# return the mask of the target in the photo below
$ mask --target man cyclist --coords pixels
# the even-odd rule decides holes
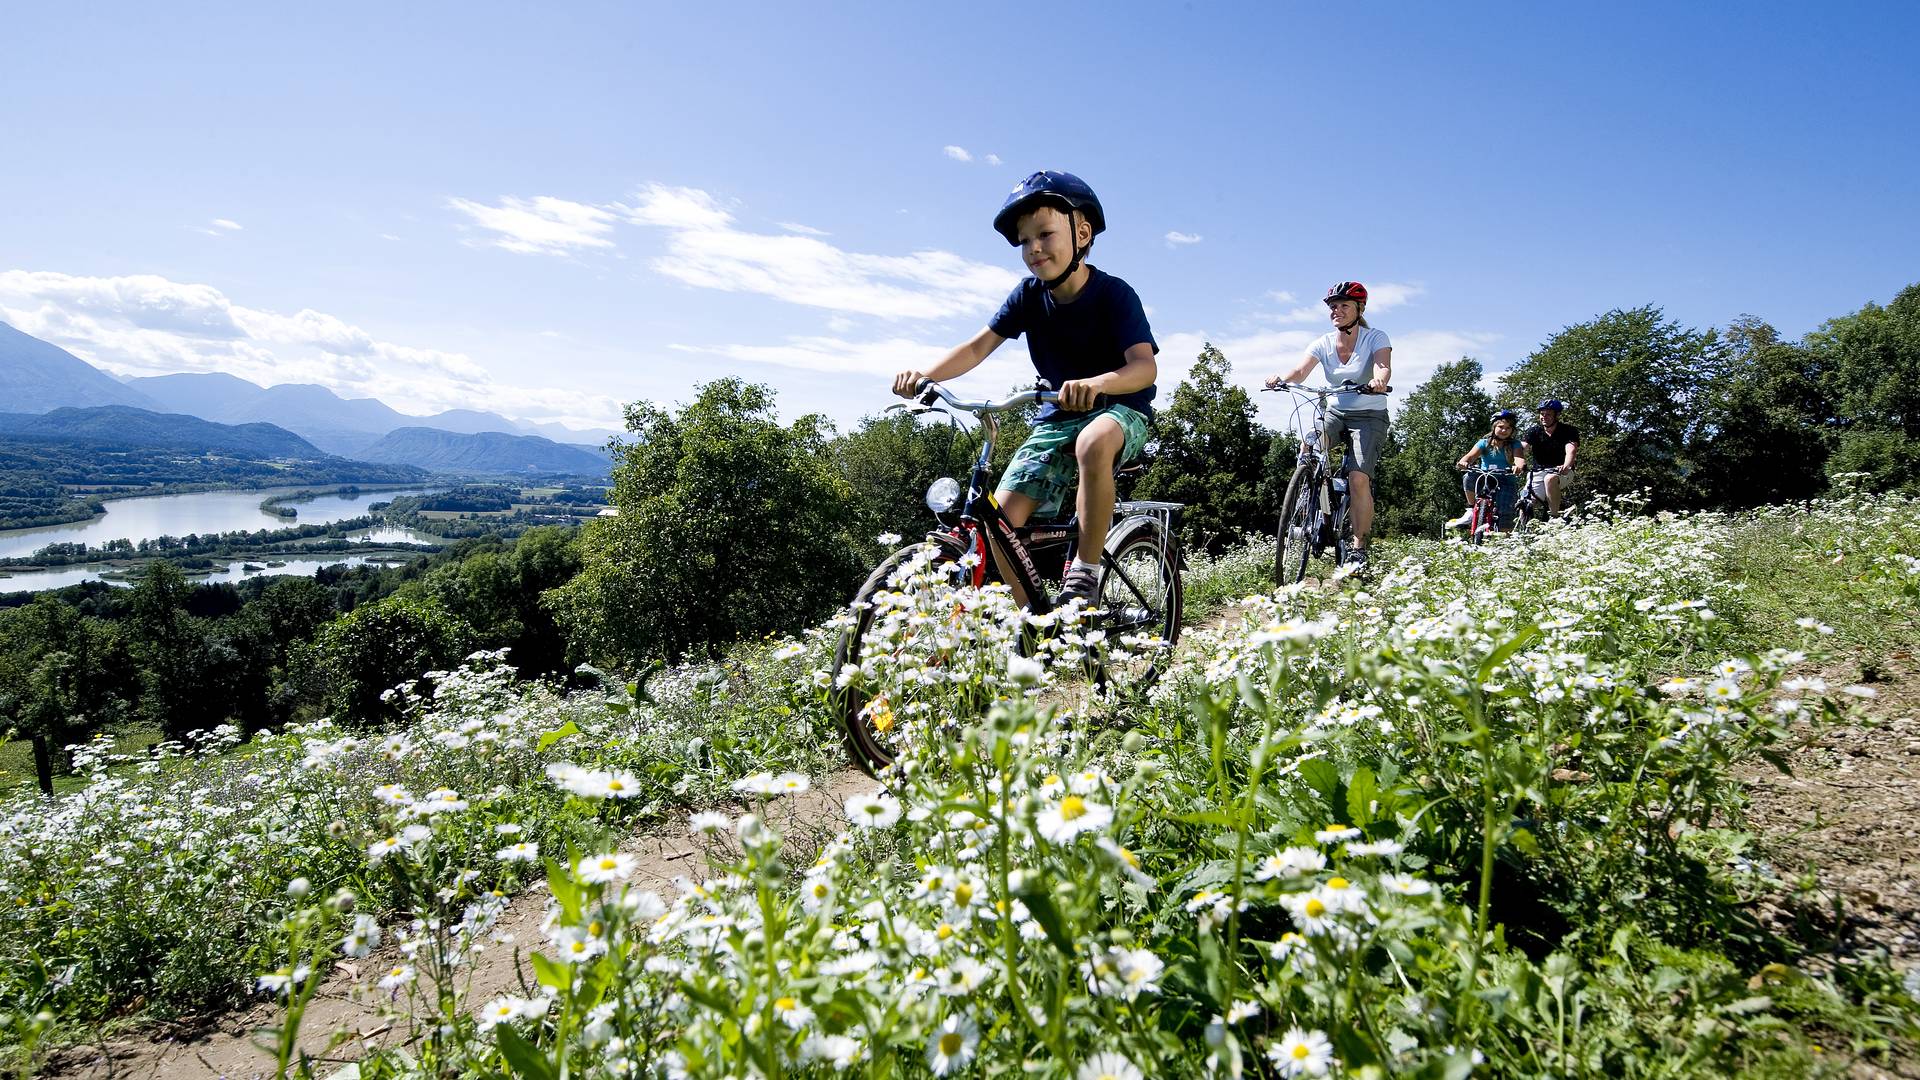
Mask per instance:
[[[1535,496],[1546,498],[1551,515],[1561,511],[1563,491],[1573,467],[1579,444],[1579,431],[1571,425],[1558,423],[1565,404],[1560,399],[1551,398],[1541,402],[1537,408],[1539,423],[1524,432],[1522,440],[1527,446],[1536,471],[1528,483]],[[1559,473],[1548,474],[1540,470],[1559,468]]]
[[[1388,429],[1387,391],[1390,384],[1392,346],[1387,334],[1368,325],[1363,315],[1369,293],[1361,282],[1343,281],[1330,288],[1324,298],[1334,329],[1310,346],[1295,369],[1265,380],[1268,388],[1302,381],[1317,364],[1330,387],[1349,382],[1367,387],[1372,393],[1347,392],[1337,395],[1329,405],[1325,435],[1327,449],[1346,444],[1347,434],[1354,436],[1344,458],[1355,543],[1349,560],[1364,569],[1375,511],[1371,483]]]
[[[1127,283],[1084,262],[1095,236],[1105,229],[1104,210],[1090,186],[1069,172],[1045,171],[1033,173],[1014,188],[993,220],[994,229],[1020,250],[1030,276],[1017,285],[987,327],[926,370],[903,370],[893,380],[893,392],[911,398],[923,379],[944,382],[974,369],[1005,341],[1026,334],[1031,361],[1041,379],[1057,389],[1061,403],[1042,405],[1028,440],[1015,452],[994,498],[1011,525],[1057,515],[1077,482],[1078,545],[1053,604],[1092,599],[1099,590],[1100,561],[1115,505],[1115,465],[1137,456],[1146,442],[1155,388],[1157,347],[1139,297]],[[1106,394],[1110,403],[1095,409],[1098,396]]]

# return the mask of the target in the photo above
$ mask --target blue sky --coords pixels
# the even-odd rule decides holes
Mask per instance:
[[[1316,297],[1343,277],[1375,288],[1371,321],[1396,338],[1396,386],[1409,390],[1437,364],[1467,353],[1498,371],[1567,324],[1649,301],[1694,327],[1756,313],[1792,336],[1920,279],[1915,5],[1185,5],[523,4],[99,5],[12,7],[0,47],[0,317],[120,374],[223,369],[260,382],[311,381],[418,413],[463,406],[582,426],[614,426],[624,401],[686,401],[696,383],[727,373],[773,384],[786,414],[820,410],[845,423],[885,406],[889,373],[927,360],[984,325],[1019,265],[988,224],[1006,190],[1035,167],[1075,170],[1101,192],[1111,223],[1092,260],[1139,290],[1161,342],[1164,397],[1205,338],[1220,344],[1250,387],[1323,330]],[[1017,342],[963,386],[1002,390],[1027,369]]]

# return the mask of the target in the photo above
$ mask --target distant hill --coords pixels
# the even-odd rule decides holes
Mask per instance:
[[[259,460],[319,460],[328,456],[309,442],[280,427],[262,423],[225,425],[190,416],[115,405],[87,408],[62,407],[45,413],[0,413],[0,435],[8,439],[78,443],[105,448],[157,449],[217,454]]]
[[[535,473],[601,477],[611,472],[607,458],[582,448],[560,444],[538,436],[518,436],[495,432],[461,434],[423,427],[405,427],[391,432],[360,454],[361,459],[372,462],[415,465],[435,472],[492,475]]]
[[[0,322],[0,405],[22,412],[41,412],[66,406],[124,405],[148,409],[159,407],[157,402],[137,388],[124,384],[65,350]]]

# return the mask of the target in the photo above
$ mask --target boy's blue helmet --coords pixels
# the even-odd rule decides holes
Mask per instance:
[[[1090,186],[1073,174],[1059,171],[1043,170],[1030,175],[1011,191],[993,221],[994,228],[1011,244],[1018,245],[1017,222],[1021,215],[1038,206],[1052,204],[1065,211],[1078,210],[1086,217],[1095,236],[1105,229],[1104,213],[1100,201]]]

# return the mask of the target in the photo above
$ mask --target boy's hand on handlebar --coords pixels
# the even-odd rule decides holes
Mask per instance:
[[[1279,389],[1287,383],[1281,375],[1275,375],[1268,378],[1264,381],[1264,387],[1268,390],[1275,390]]]
[[[930,381],[924,373],[914,370],[907,370],[899,373],[893,378],[892,391],[895,395],[905,398],[911,398],[917,395],[923,382]]]
[[[1060,408],[1070,412],[1083,412],[1092,410],[1103,396],[1093,380],[1068,380],[1063,383],[1058,392]]]

